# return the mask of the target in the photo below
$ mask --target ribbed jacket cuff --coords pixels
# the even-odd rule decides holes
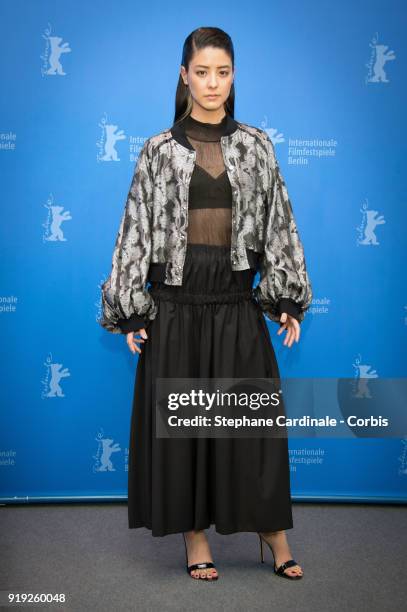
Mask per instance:
[[[285,312],[295,318],[300,322],[300,318],[301,308],[299,304],[294,300],[290,298],[281,298],[278,303],[277,308],[280,317],[282,313]]]
[[[130,318],[126,319],[119,319],[118,324],[120,328],[122,333],[125,334],[132,332],[137,332],[139,329],[147,327],[148,320],[141,316],[134,313]]]

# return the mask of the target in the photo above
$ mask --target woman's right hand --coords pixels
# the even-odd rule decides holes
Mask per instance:
[[[141,354],[141,347],[137,346],[136,342],[143,343],[148,337],[145,328],[141,328],[136,332],[129,332],[126,336],[127,345],[132,353],[135,354],[136,351]],[[140,334],[141,338],[135,337],[134,336],[135,333]]]

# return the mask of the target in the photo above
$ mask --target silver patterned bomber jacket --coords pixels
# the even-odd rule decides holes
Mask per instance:
[[[182,285],[183,271],[187,245],[188,207],[189,184],[196,160],[196,152],[186,137],[182,120],[145,141],[138,157],[113,251],[111,273],[101,287],[102,311],[97,323],[112,333],[124,333],[132,329],[121,324],[132,320],[140,323],[134,330],[144,326],[141,321],[149,322],[157,316],[158,306],[148,290],[149,272],[159,263],[164,270],[163,282],[168,285]],[[262,129],[237,121],[228,114],[221,144],[225,166],[232,190],[232,229],[230,251],[232,271],[245,270],[253,266],[252,255],[257,255],[259,282],[253,289],[253,297],[269,320],[279,322],[281,312],[289,312],[301,323],[312,299],[312,290],[305,262],[304,253],[284,180],[280,171],[273,144],[267,133]]]

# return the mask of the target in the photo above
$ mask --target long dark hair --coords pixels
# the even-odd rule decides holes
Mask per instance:
[[[181,63],[188,72],[190,62],[195,52],[208,46],[224,49],[231,59],[232,63],[232,67],[234,70],[234,50],[232,41],[229,35],[221,29],[216,27],[200,27],[189,34],[184,43]],[[188,86],[185,84],[180,73],[177,86],[175,102],[175,110],[174,123],[189,115],[192,109],[192,100]],[[231,87],[229,96],[225,103],[225,112],[234,118],[234,109],[235,91],[233,82]]]

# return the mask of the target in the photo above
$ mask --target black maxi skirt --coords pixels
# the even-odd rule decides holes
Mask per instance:
[[[130,432],[128,475],[128,528],[146,527],[152,531],[152,537],[209,528],[213,524],[219,534],[229,534],[242,531],[267,532],[293,528],[290,486],[288,443],[287,437],[161,438],[155,435],[154,407],[156,378],[263,377],[279,378],[279,369],[264,316],[251,294],[255,270],[231,271],[230,247],[188,243],[184,266],[182,286],[170,286],[160,282],[153,282],[149,289],[158,305],[158,313],[147,329],[148,339],[142,344],[136,371]]]

